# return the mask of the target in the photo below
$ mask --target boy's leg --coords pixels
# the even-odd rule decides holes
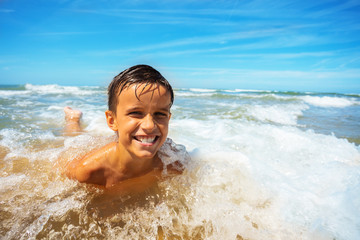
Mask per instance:
[[[80,125],[80,121],[82,114],[82,112],[78,110],[70,108],[68,106],[64,108],[65,118],[66,123],[65,124],[64,134],[67,135],[75,135],[79,134],[82,130]]]

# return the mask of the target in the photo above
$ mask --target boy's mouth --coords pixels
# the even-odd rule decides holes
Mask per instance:
[[[158,136],[134,136],[134,139],[139,142],[145,144],[151,144],[155,142],[156,142],[156,140],[160,137]]]

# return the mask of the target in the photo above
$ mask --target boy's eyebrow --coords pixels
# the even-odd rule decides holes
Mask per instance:
[[[127,109],[126,110],[126,111],[130,111],[142,109],[142,107],[138,106],[133,106],[135,107],[131,107]]]
[[[131,107],[125,110],[128,111],[126,112],[137,110],[143,109],[143,107],[141,106],[134,106],[132,107]],[[170,113],[170,104],[169,106],[160,108],[157,110],[164,111],[169,111]]]

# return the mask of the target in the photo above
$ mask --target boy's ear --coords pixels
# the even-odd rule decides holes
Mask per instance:
[[[113,131],[117,131],[118,129],[117,123],[115,118],[115,114],[112,111],[109,110],[105,111],[105,112],[107,124],[111,130],[112,129]]]

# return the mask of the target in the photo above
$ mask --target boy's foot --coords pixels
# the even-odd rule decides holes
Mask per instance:
[[[80,122],[80,119],[82,115],[82,112],[80,110],[72,109],[71,107],[67,106],[65,107],[64,108],[65,118],[66,122]]]

